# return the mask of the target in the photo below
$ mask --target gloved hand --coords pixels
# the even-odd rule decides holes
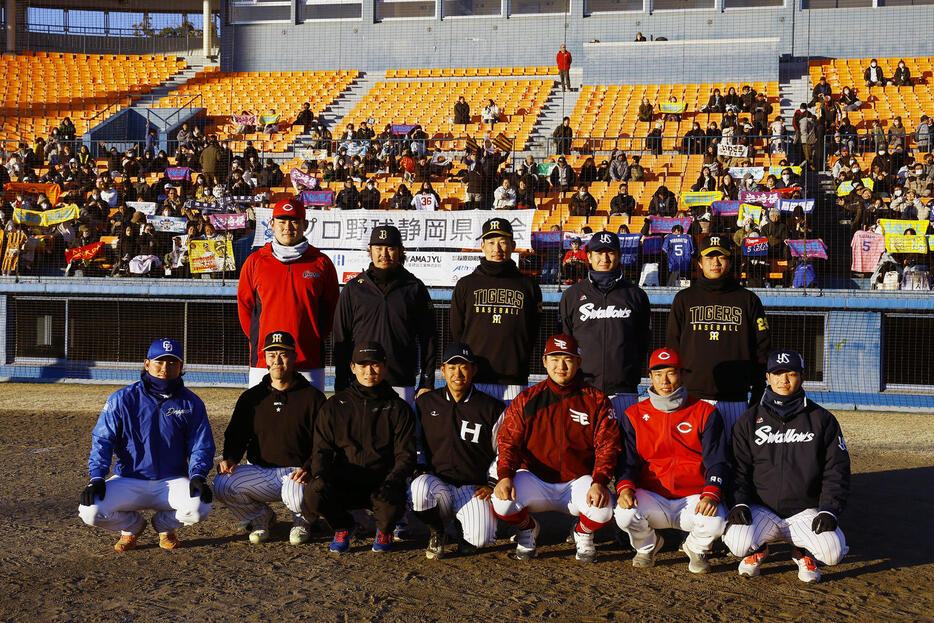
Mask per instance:
[[[820,534],[824,532],[836,530],[838,523],[835,517],[830,512],[824,511],[817,514],[812,521],[812,531],[816,534]]]
[[[106,483],[102,480],[96,480],[87,485],[80,495],[80,504],[84,506],[90,506],[94,504],[94,498],[97,497],[103,500],[105,496],[106,488]]]
[[[206,483],[204,478],[200,476],[195,476],[190,479],[190,496],[193,497],[199,496],[202,502],[208,504],[213,501],[213,494],[210,488]]]
[[[730,512],[728,516],[727,526],[734,525],[750,525],[752,519],[750,510],[748,506],[742,504],[734,507]]]

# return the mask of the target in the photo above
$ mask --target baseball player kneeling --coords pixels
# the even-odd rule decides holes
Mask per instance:
[[[689,557],[689,570],[693,573],[706,573],[711,568],[706,558],[712,544],[723,532],[726,514],[720,503],[721,487],[729,472],[728,446],[721,416],[714,406],[689,394],[682,382],[682,362],[677,352],[667,347],[654,352],[650,360],[650,378],[652,383],[648,398],[627,409],[621,423],[624,450],[617,469],[617,487],[618,501],[615,515],[618,526],[629,534],[631,544],[637,553],[633,559],[634,567],[651,567],[664,541],[654,530],[676,528],[688,533],[681,548]]]
[[[80,496],[79,516],[89,525],[123,532],[114,550],[121,552],[134,548],[146,524],[139,510],[155,510],[150,522],[160,536],[160,547],[171,550],[180,546],[175,531],[183,525],[192,525],[206,518],[211,509],[212,493],[205,480],[212,466],[215,447],[204,404],[200,398],[184,386],[181,375],[183,365],[181,344],[171,339],[160,339],[153,342],[148,351],[140,380],[112,394],[108,399],[92,432],[92,447],[89,459],[90,482]],[[114,476],[105,480],[115,456]]]
[[[543,363],[548,375],[547,379],[522,391],[506,410],[497,437],[498,456],[497,469],[499,480],[494,490],[493,509],[498,517],[518,530],[516,556],[520,561],[535,558],[539,525],[529,512],[557,511],[580,517],[574,532],[577,561],[593,562],[596,554],[593,532],[612,522],[614,501],[607,485],[613,474],[621,447],[619,429],[611,404],[605,394],[584,382],[580,372],[581,358],[576,339],[566,335],[555,335],[548,339],[544,350]]]
[[[286,331],[274,331],[265,337],[263,349],[267,373],[259,383],[240,395],[225,433],[222,457],[214,483],[217,499],[225,504],[238,520],[238,532],[250,530],[249,541],[256,544],[268,540],[274,514],[268,503],[281,500],[293,514],[293,526],[290,531],[290,542],[294,545],[305,543],[310,539],[308,525],[301,515],[304,487],[310,479],[311,461],[315,417],[326,397],[296,370],[296,345],[294,337]],[[245,452],[249,462],[239,466]]]
[[[728,517],[728,524],[723,540],[735,556],[744,557],[738,568],[740,576],[751,577],[759,575],[761,563],[767,558],[769,542],[785,542],[793,545],[792,557],[798,568],[798,578],[804,582],[818,582],[821,576],[815,560],[827,565],[836,565],[848,551],[837,517],[844,507],[849,488],[850,464],[847,448],[838,422],[831,413],[809,400],[802,388],[804,361],[800,354],[792,350],[779,350],[769,356],[767,367],[767,388],[760,403],[746,412],[734,425],[732,444],[735,464],[733,483],[734,506]]]
[[[446,381],[446,387],[430,391],[416,398],[416,413],[421,426],[416,445],[421,450],[422,458],[410,487],[411,499],[415,515],[429,527],[430,535],[426,558],[439,559],[445,555],[446,535],[444,521],[457,518],[463,536],[458,545],[458,554],[470,553],[495,541],[496,521],[491,509],[492,486],[488,482],[488,472],[496,454],[494,442],[497,424],[505,407],[503,403],[475,388],[471,382],[478,369],[473,353],[467,344],[452,342],[446,347],[440,369]]]

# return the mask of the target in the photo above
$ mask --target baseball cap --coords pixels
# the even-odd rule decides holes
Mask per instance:
[[[480,239],[484,239],[491,236],[500,236],[512,238],[513,236],[513,231],[511,223],[507,220],[502,218],[492,218],[483,223]]]
[[[268,334],[265,339],[264,342],[263,350],[295,350],[295,339],[289,332],[283,331],[275,331]]]
[[[382,225],[374,228],[371,232],[369,243],[370,245],[393,246],[402,246],[401,233],[397,227],[390,225]]]
[[[573,337],[565,334],[557,334],[549,338],[546,343],[543,353],[545,356],[555,354],[566,354],[581,357],[581,355],[578,343]]]
[[[673,349],[666,347],[653,351],[649,364],[649,369],[673,367],[676,368],[682,368],[683,366],[680,355]]]
[[[147,353],[146,359],[153,360],[167,358],[172,358],[183,361],[183,353],[181,344],[178,341],[167,338],[163,338],[153,341]]]
[[[386,357],[385,352],[381,344],[374,342],[361,342],[355,345],[352,357],[352,362],[358,364],[369,362],[386,362]]]
[[[703,237],[700,242],[699,249],[700,256],[708,256],[714,254],[718,254],[729,257],[733,254],[729,247],[729,240],[726,235],[712,234]]]
[[[459,342],[450,342],[443,351],[442,362],[444,365],[458,359],[463,360],[469,363],[475,363],[475,357],[469,345]]]
[[[305,207],[297,197],[292,197],[279,200],[273,207],[273,211],[272,218],[286,218],[305,219]]]
[[[804,369],[804,361],[802,355],[796,351],[791,349],[774,350],[769,356],[767,361],[766,372],[771,373],[782,371],[789,371],[802,372]]]
[[[620,244],[618,235],[605,231],[601,231],[591,237],[587,244],[586,251],[612,250],[610,251],[620,252]]]

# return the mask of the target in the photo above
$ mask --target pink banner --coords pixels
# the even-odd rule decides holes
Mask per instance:
[[[293,182],[300,184],[306,188],[312,190],[317,189],[319,185],[319,179],[294,167],[289,174]]]
[[[255,126],[257,122],[257,115],[231,115],[231,121],[233,124],[240,125]]]
[[[670,233],[675,225],[681,225],[684,232],[687,232],[691,225],[693,219],[690,217],[662,217],[652,216],[650,219],[650,234],[665,234]]]
[[[804,257],[822,259],[828,259],[827,250],[825,243],[822,239],[809,239],[807,240],[786,240],[786,244],[788,245],[793,257]]]
[[[167,177],[173,181],[182,181],[190,179],[190,168],[186,167],[168,167],[165,171]]]
[[[744,191],[739,191],[739,202],[744,203],[758,205],[764,207],[773,207],[777,206],[779,201],[783,196],[777,192],[766,192]]]
[[[244,212],[237,214],[209,214],[209,220],[216,230],[228,230],[245,229],[247,226],[247,216]]]

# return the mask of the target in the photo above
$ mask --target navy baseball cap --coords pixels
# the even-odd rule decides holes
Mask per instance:
[[[728,257],[732,255],[730,247],[731,240],[727,234],[712,234],[703,237],[700,242],[699,249],[700,256],[707,256],[717,254]]]
[[[170,358],[174,358],[180,361],[183,361],[183,353],[181,344],[178,341],[166,338],[154,340],[147,353],[146,359],[152,360]]]
[[[371,232],[369,245],[390,246],[403,246],[400,230],[394,226],[390,225],[382,225],[374,228]]]
[[[450,342],[443,351],[442,362],[444,365],[458,359],[463,360],[469,363],[475,363],[476,359],[469,345],[459,342]]]
[[[591,251],[610,250],[620,253],[620,244],[618,235],[604,230],[593,235],[587,243],[586,250]]]
[[[371,362],[381,363],[386,361],[386,355],[382,345],[376,342],[362,342],[355,345],[352,357],[352,362],[356,364]]]
[[[796,351],[791,349],[774,350],[768,357],[766,371],[769,373],[774,373],[780,371],[789,371],[802,372],[804,369],[804,361],[802,355]]]
[[[264,341],[263,351],[270,350],[296,350],[294,337],[289,332],[283,331],[275,331],[268,334]]]

